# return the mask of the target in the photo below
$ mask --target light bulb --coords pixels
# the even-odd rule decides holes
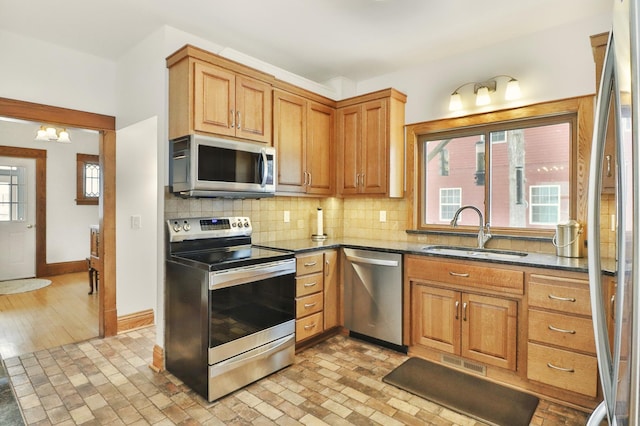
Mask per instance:
[[[518,80],[514,79],[511,79],[507,84],[507,86],[505,92],[505,100],[512,100],[519,99],[521,95],[520,87],[519,84]]]
[[[480,106],[487,105],[491,102],[491,99],[489,95],[489,90],[487,87],[483,86],[478,89],[476,96],[476,106]]]
[[[455,92],[451,95],[450,99],[449,110],[452,111],[456,111],[461,109],[462,107],[462,103],[461,96],[458,92]]]

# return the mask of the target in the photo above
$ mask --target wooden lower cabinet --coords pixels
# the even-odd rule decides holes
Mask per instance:
[[[487,364],[512,370],[516,369],[517,301],[495,297],[457,291],[418,284],[412,284],[412,318],[416,320],[412,330],[414,343],[433,348]]]
[[[338,278],[338,251],[336,249],[307,253],[296,256],[296,343],[306,341],[342,324],[342,307],[341,302],[342,298],[340,284]]]
[[[404,314],[405,342],[409,347],[409,355],[421,357],[472,374],[535,394],[543,398],[590,412],[602,399],[599,382],[591,313],[589,285],[587,274],[583,273],[415,255],[404,255]],[[603,291],[610,296],[615,288],[615,281],[605,280]]]

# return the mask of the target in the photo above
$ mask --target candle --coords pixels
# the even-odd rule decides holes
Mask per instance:
[[[317,234],[320,236],[324,235],[323,234],[323,215],[322,208],[318,208],[317,211]]]

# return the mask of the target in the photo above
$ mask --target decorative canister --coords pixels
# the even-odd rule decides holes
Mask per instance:
[[[553,238],[553,243],[556,248],[556,256],[576,258],[583,257],[584,245],[584,232],[582,224],[574,220],[571,220],[564,224],[558,224],[557,227],[556,233]]]

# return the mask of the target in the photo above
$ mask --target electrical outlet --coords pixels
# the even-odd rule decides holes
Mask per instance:
[[[284,223],[289,223],[290,221],[290,211],[284,211],[283,217]]]
[[[131,221],[131,229],[132,229],[136,230],[141,228],[141,216],[139,215],[133,215],[130,217]]]
[[[379,221],[382,222],[386,222],[387,218],[386,211],[382,210],[379,213]]]

